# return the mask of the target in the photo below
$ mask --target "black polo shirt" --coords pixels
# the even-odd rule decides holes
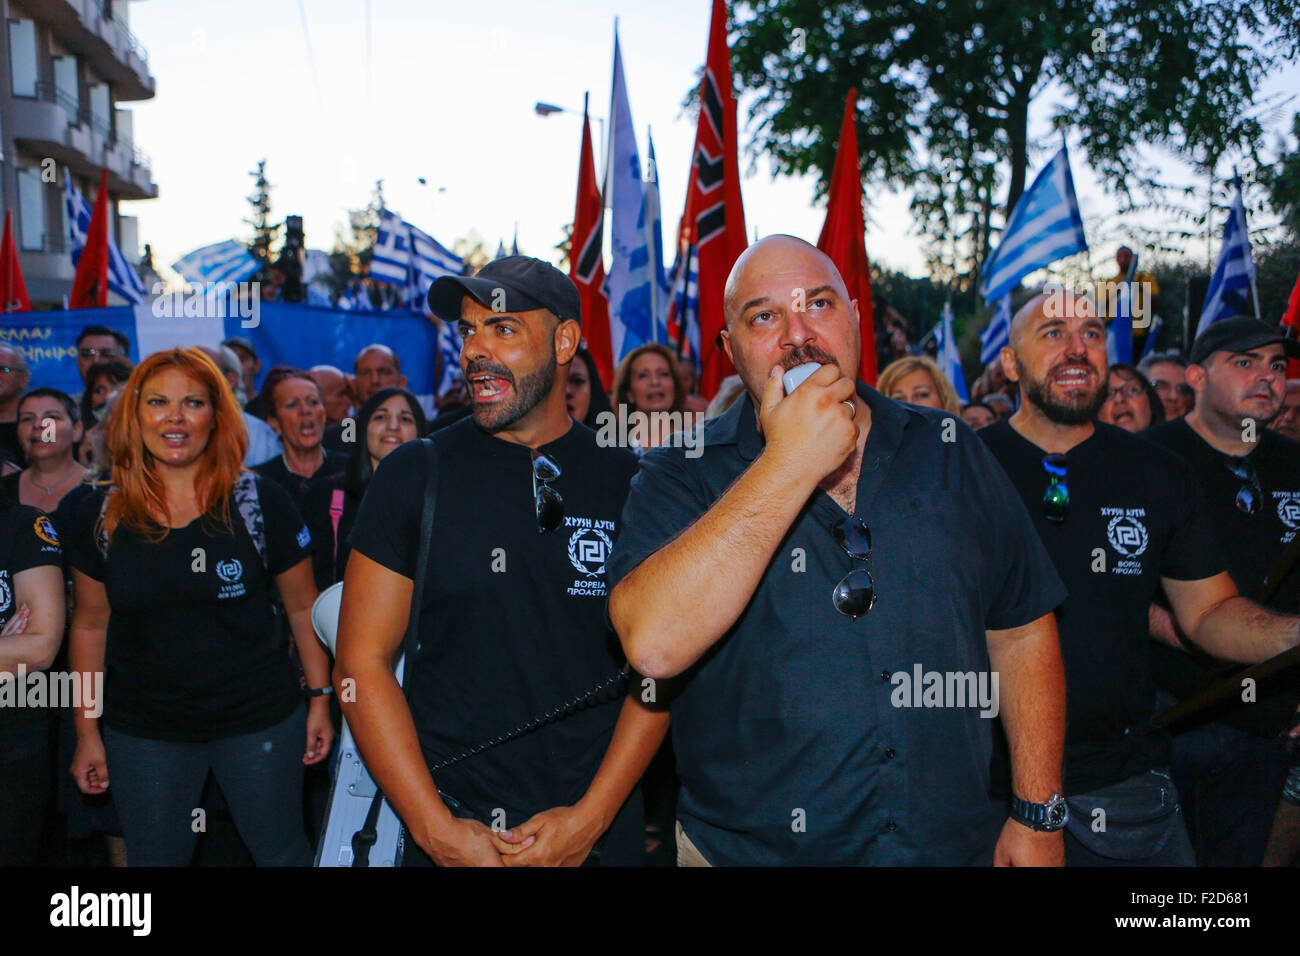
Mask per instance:
[[[990,686],[985,630],[1022,626],[1053,610],[1065,594],[1014,490],[983,444],[956,415],[894,402],[859,381],[857,390],[873,412],[854,509],[872,531],[876,607],[857,621],[840,614],[831,603],[832,590],[853,564],[832,537],[832,526],[846,514],[825,491],[816,491],[780,546],[746,610],[728,632],[684,676],[672,706],[673,738],[681,784],[677,815],[691,841],[714,864],[989,864],[1004,819],[987,797],[993,721],[974,706],[925,706],[922,690],[927,673],[980,676]],[[646,452],[634,479],[608,574],[611,587],[711,507],[764,449],[750,397],[746,394],[724,415],[705,424],[703,454],[666,446]]]
[[[1255,516],[1239,510],[1234,501],[1243,484],[1227,467],[1226,457],[1207,443],[1182,418],[1150,430],[1146,436],[1180,455],[1191,465],[1205,491],[1210,517],[1224,548],[1231,577],[1242,595],[1255,599],[1266,575],[1300,530],[1300,444],[1269,429],[1259,429],[1258,441],[1248,457],[1259,477],[1264,497]],[[1259,685],[1255,702],[1243,703],[1239,698],[1207,715],[1246,731],[1270,738],[1290,727],[1300,694],[1294,670]],[[1182,700],[1207,685],[1223,670],[1201,655],[1193,656],[1163,644],[1152,644],[1152,665],[1157,685]],[[1295,565],[1267,606],[1294,615],[1300,608],[1300,564]],[[1240,665],[1226,665],[1229,671]]]
[[[318,470],[308,478],[288,470],[283,453],[251,469],[261,476],[270,479],[288,492],[300,514],[305,512],[309,493],[319,485],[326,484],[332,479],[343,472],[348,462],[348,456],[342,453],[324,449],[324,460]]]
[[[1034,524],[1070,594],[1057,615],[1067,685],[1066,796],[1082,795],[1169,763],[1169,740],[1166,734],[1146,733],[1156,702],[1150,668],[1149,607],[1163,577],[1192,581],[1221,573],[1226,567],[1195,476],[1183,461],[1165,449],[1117,427],[1097,422],[1093,434],[1066,454],[1069,509],[1063,524],[1046,520],[1041,501],[1050,479],[1041,462],[1047,453],[1003,420],[979,431],[1027,504]]]
[[[430,765],[502,734],[583,694],[614,674],[624,662],[615,636],[606,627],[604,569],[636,460],[625,450],[599,447],[593,431],[575,422],[563,436],[538,449],[558,463],[562,473],[551,485],[564,499],[564,524],[541,534],[536,522],[530,449],[483,431],[470,419],[435,434],[438,449],[438,494],[419,627],[419,648],[409,672],[409,705],[423,753]],[[541,810],[573,804],[585,794],[608,748],[623,700],[610,694],[594,705],[435,773],[436,786],[483,822],[492,822],[496,809],[504,810],[506,826],[513,827]],[[363,497],[349,540],[352,549],[405,577],[414,578],[427,467],[426,451],[419,442],[407,442],[382,459]],[[641,824],[625,811],[620,826],[638,830]]]

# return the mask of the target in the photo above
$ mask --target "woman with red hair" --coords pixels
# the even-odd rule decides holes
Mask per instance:
[[[86,674],[106,672],[103,701],[76,710],[77,746],[72,771],[82,792],[94,794],[112,788],[132,865],[187,865],[197,840],[196,811],[209,771],[220,785],[240,834],[258,865],[309,865],[311,853],[302,822],[303,766],[324,760],[334,738],[326,696],[330,683],[329,662],[310,625],[310,608],[316,595],[310,561],[310,536],[285,491],[241,468],[248,441],[240,411],[225,378],[209,358],[195,348],[151,354],[134,369],[108,421],[107,443],[112,463],[112,482],[82,502],[68,554],[74,569],[75,606],[69,640],[71,669]],[[286,648],[286,629],[291,631],[310,687],[307,707]]]

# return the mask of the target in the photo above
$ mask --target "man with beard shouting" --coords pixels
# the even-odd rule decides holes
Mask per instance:
[[[623,661],[604,617],[604,569],[636,460],[626,449],[599,446],[595,432],[569,418],[565,400],[567,374],[581,337],[579,293],[570,279],[543,260],[513,256],[495,260],[473,277],[441,277],[430,286],[429,308],[444,321],[457,322],[464,342],[460,360],[473,402],[472,417],[436,433],[437,471],[429,476],[428,449],[413,441],[391,452],[377,468],[355,521],[340,613],[334,685],[365,762],[407,828],[403,865],[636,865],[645,861],[641,797],[632,792],[667,730],[667,714],[643,706],[641,684],[632,681],[635,696],[619,694],[616,677]],[[405,665],[410,707],[392,673],[410,612],[418,615],[418,644]],[[427,480],[438,482],[431,540],[418,540]],[[410,610],[420,544],[431,547],[420,608]],[[498,738],[549,713],[558,718],[503,742]],[[429,769],[473,750],[473,755],[431,773]]]
[[[929,865],[1058,864],[1064,859],[1060,779],[1065,688],[1052,612],[1065,594],[1013,488],[980,441],[954,414],[893,401],[854,377],[862,349],[858,311],[831,259],[801,239],[773,235],[750,246],[735,263],[726,285],[724,346],[747,390],[725,415],[705,423],[702,455],[662,446],[644,455],[625,508],[623,531],[609,565],[610,615],[633,667],[653,678],[675,678],[671,706],[678,773],[678,860],[681,865]],[[1000,709],[1009,734],[1017,798],[1012,819],[987,797],[994,717]],[[811,361],[823,366],[786,395],[782,373]]]
[[[978,431],[1021,494],[1069,594],[1057,615],[1068,688],[1064,781],[1070,812],[1065,841],[1066,865],[1194,865],[1194,858],[1170,773],[1170,740],[1149,727],[1156,701],[1148,642],[1148,607],[1162,584],[1178,623],[1189,639],[1218,658],[1249,663],[1262,661],[1298,643],[1298,618],[1274,613],[1237,594],[1195,474],[1183,460],[1165,448],[1094,419],[1107,396],[1106,331],[1091,300],[1059,291],[1037,296],[1016,313],[1001,361],[1008,378],[1020,383],[1023,404],[1013,417]]]

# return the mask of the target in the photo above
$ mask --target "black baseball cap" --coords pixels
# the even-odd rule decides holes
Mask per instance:
[[[1190,355],[1190,363],[1201,365],[1216,351],[1243,352],[1280,342],[1287,356],[1300,359],[1300,343],[1287,337],[1282,331],[1248,315],[1239,315],[1215,322],[1200,332],[1193,344]]]
[[[460,321],[462,297],[468,295],[485,307],[501,312],[515,312],[546,309],[562,320],[571,319],[581,323],[580,300],[577,288],[570,278],[549,263],[539,259],[517,255],[499,258],[486,265],[474,276],[446,276],[438,278],[430,287],[428,298],[429,309],[440,319],[454,323]]]

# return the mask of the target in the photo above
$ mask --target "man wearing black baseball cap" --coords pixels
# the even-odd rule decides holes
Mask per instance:
[[[1293,568],[1269,594],[1262,591],[1266,577],[1300,529],[1300,445],[1264,427],[1282,410],[1288,356],[1300,354],[1300,346],[1257,318],[1242,315],[1219,321],[1202,331],[1193,344],[1186,380],[1197,396],[1194,409],[1182,418],[1152,429],[1147,436],[1177,453],[1193,466],[1205,491],[1209,515],[1224,549],[1230,575],[1239,592],[1275,610],[1293,614],[1300,605],[1300,569]],[[1283,675],[1284,681],[1262,682],[1250,695],[1188,720],[1175,738],[1171,768],[1183,805],[1198,863],[1203,866],[1255,866],[1261,863],[1287,772],[1289,756],[1276,740],[1295,723],[1294,714],[1299,697],[1293,676]],[[1175,649],[1177,630],[1168,613],[1156,605],[1151,614],[1153,633],[1165,642],[1152,646],[1152,672],[1168,703],[1191,696],[1223,671],[1221,662]]]
[[[635,786],[667,730],[667,715],[641,704],[642,685],[633,681],[634,695],[607,692],[623,661],[604,619],[605,567],[637,460],[625,449],[599,447],[595,432],[569,418],[565,401],[566,373],[581,340],[579,296],[573,283],[550,264],[520,255],[495,260],[473,277],[441,277],[430,287],[429,307],[440,320],[457,323],[462,340],[461,369],[470,389],[473,416],[435,433],[437,498],[431,541],[448,543],[430,550],[419,619],[419,650],[408,667],[409,708],[391,667],[406,628],[418,555],[421,508],[429,468],[426,448],[414,441],[391,452],[376,470],[352,531],[337,643],[336,686],[355,680],[354,704],[340,691],[343,709],[368,766],[407,827],[404,863],[414,865],[636,864],[644,861],[643,812]],[[501,745],[479,746],[583,697],[584,706]],[[431,774],[426,768],[470,751],[475,754]]]

